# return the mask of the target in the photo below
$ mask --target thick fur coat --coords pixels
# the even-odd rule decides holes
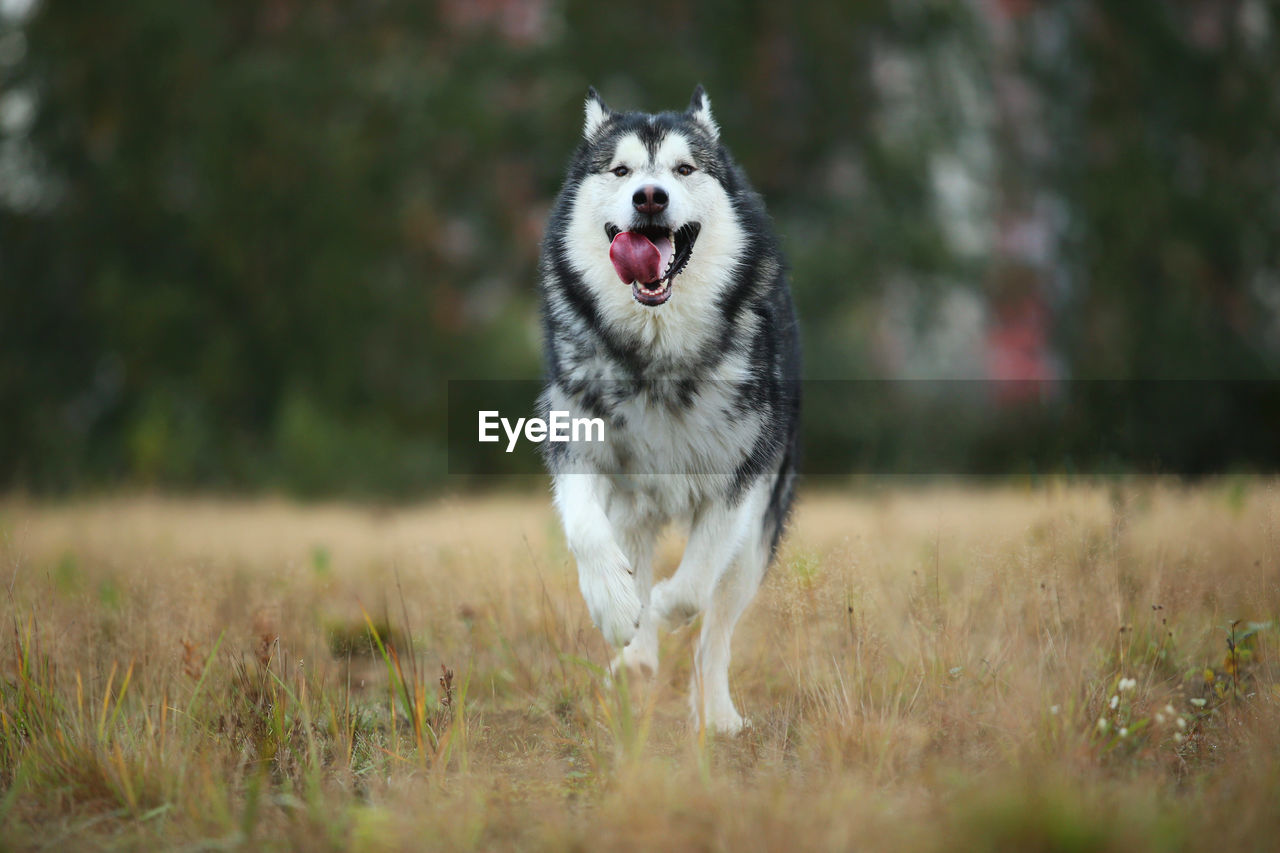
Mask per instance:
[[[584,133],[547,226],[540,271],[547,381],[540,408],[605,420],[605,439],[546,445],[555,498],[590,615],[609,641],[622,649],[614,664],[648,676],[657,670],[657,633],[703,615],[691,693],[696,720],[711,729],[734,732],[744,724],[730,696],[728,676],[732,632],[774,556],[793,500],[798,448],[799,346],[785,263],[762,201],[723,144],[701,86],[685,112],[612,112],[592,89],[587,100]],[[690,537],[674,576],[654,586],[652,558],[657,536],[672,521],[687,526]]]

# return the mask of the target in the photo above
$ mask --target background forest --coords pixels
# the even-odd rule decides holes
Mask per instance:
[[[124,485],[404,497],[440,489],[457,465],[447,444],[448,380],[536,379],[540,373],[534,280],[542,224],[580,130],[581,100],[591,84],[616,108],[682,109],[695,82],[706,84],[725,139],[767,200],[793,266],[810,380],[811,472],[847,473],[873,467],[997,472],[1048,464],[1189,471],[1275,467],[1276,394],[1240,382],[1275,378],[1280,365],[1280,41],[1274,7],[1262,0],[1035,2],[1031,0],[651,3],[627,12],[611,4],[542,0],[303,2],[4,0],[0,15],[0,485],[49,493]],[[1090,443],[1120,402],[1142,397],[1134,380],[1174,380],[1124,453],[1108,455]],[[929,400],[980,396],[969,417],[946,418],[946,441],[901,428],[921,387]],[[1145,435],[1164,442],[1145,456]]]

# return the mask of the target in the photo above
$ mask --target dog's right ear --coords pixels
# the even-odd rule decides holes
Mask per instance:
[[[585,104],[585,120],[583,134],[586,139],[591,139],[605,122],[614,115],[613,111],[604,103],[594,88],[590,86]]]
[[[695,121],[700,124],[710,137],[713,142],[719,139],[719,129],[711,113],[710,103],[703,86],[699,83],[694,91],[686,114]]]

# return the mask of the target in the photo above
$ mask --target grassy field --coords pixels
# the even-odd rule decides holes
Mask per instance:
[[[665,637],[661,670],[654,684],[605,685],[606,648],[586,616],[563,540],[545,497],[461,499],[396,509],[125,497],[49,505],[12,498],[0,503],[0,580],[6,589],[0,676],[0,845],[13,849],[180,847],[186,849],[826,849],[1013,850],[1274,849],[1280,834],[1280,483],[1234,479],[1192,487],[1144,481],[1031,487],[897,489],[805,494],[784,550],[736,635],[734,698],[753,726],[738,738],[707,738],[689,725],[686,697],[692,629]],[[680,541],[665,542],[659,573],[673,570]]]

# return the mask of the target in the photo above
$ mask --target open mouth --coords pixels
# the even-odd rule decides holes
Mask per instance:
[[[635,300],[645,305],[654,306],[664,304],[671,296],[673,279],[683,271],[692,256],[692,251],[701,227],[699,223],[688,223],[678,229],[672,230],[662,226],[643,226],[624,231],[612,224],[605,225],[605,232],[610,242],[610,259],[623,283],[631,284]]]

